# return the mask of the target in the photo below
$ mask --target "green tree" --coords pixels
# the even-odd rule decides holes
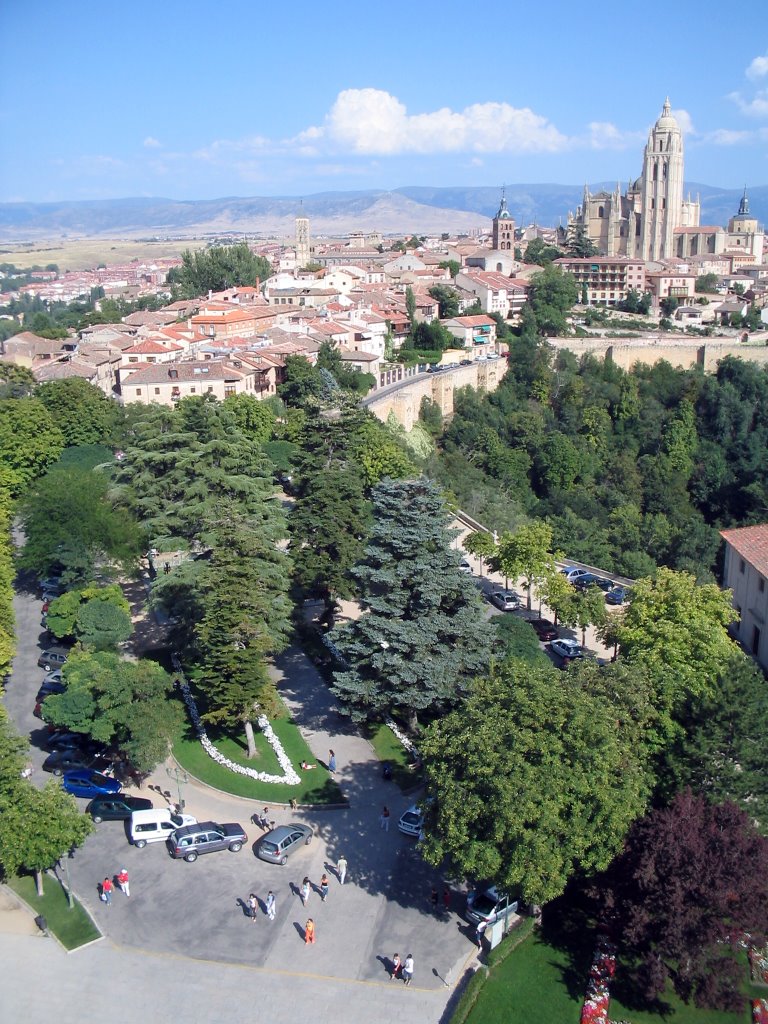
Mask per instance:
[[[131,767],[142,774],[147,774],[166,758],[172,741],[179,733],[184,718],[180,703],[170,699],[174,681],[161,666],[146,658],[137,662],[124,660],[114,652],[101,651],[89,652],[76,650],[70,656],[64,668],[67,689],[63,693],[47,697],[44,703],[46,722],[88,735],[98,742],[117,748]]]
[[[592,257],[598,255],[598,249],[588,237],[586,229],[583,224],[575,224],[569,228],[566,246],[567,254],[572,257],[579,258]]]
[[[492,623],[497,635],[496,656],[501,660],[512,658],[519,659],[529,664],[542,666],[551,664],[542,650],[537,636],[529,622],[514,615],[499,615],[492,618]]]
[[[706,273],[698,276],[694,286],[697,293],[715,293],[719,279],[717,273]]]
[[[438,301],[439,305],[439,318],[444,319],[455,317],[459,314],[459,297],[457,292],[452,288],[446,285],[439,284],[431,287],[428,292],[431,297]]]
[[[552,528],[546,523],[540,521],[522,525],[513,533],[506,531],[501,535],[494,561],[499,570],[507,577],[513,580],[523,576],[525,589],[527,593],[527,607],[530,612],[532,605],[532,589],[539,586],[542,581],[556,571],[555,558],[562,556],[552,554]]]
[[[529,303],[534,314],[538,331],[545,336],[552,336],[569,332],[566,316],[578,299],[578,287],[573,275],[561,272],[560,267],[546,266],[543,270],[532,276]]]
[[[664,752],[662,772],[663,791],[671,795],[689,785],[712,802],[735,801],[756,822],[762,833],[768,835],[768,751],[764,740],[768,730],[768,702],[765,697],[765,677],[753,661],[738,650],[720,667],[716,686],[711,694],[690,698],[680,716],[681,729],[673,745]]]
[[[50,413],[53,423],[61,432],[67,446],[112,442],[120,416],[120,407],[98,388],[81,378],[70,378],[62,380],[43,383],[37,390],[36,395]]]
[[[543,903],[561,894],[570,878],[578,871],[588,873],[606,867],[620,848],[631,822],[643,812],[649,792],[649,776],[641,737],[647,711],[641,678],[612,666],[599,671],[588,666],[566,673],[513,660],[496,666],[489,678],[476,680],[463,706],[431,724],[420,741],[427,781],[425,837],[421,845],[426,860],[434,865],[447,863],[461,877],[489,879],[508,892],[518,893],[529,902]]]
[[[277,416],[274,408],[269,402],[257,399],[250,395],[240,393],[225,398],[223,405],[226,410],[232,413],[235,422],[240,431],[250,440],[261,446],[267,443],[272,437],[275,431]]]
[[[485,531],[477,531],[466,536],[462,543],[465,551],[476,556],[480,559],[480,573],[482,577],[483,563],[488,561],[495,555],[497,548],[496,542],[491,534]]]
[[[292,406],[304,406],[310,403],[317,403],[324,393],[325,389],[323,378],[319,369],[311,364],[304,356],[298,356],[288,355],[285,361],[285,378],[282,384],[278,385],[278,393],[286,404]]]
[[[46,573],[55,568],[62,568],[65,581],[69,583],[86,582],[91,579],[97,565],[113,561],[130,568],[140,552],[145,549],[142,533],[131,515],[114,509],[108,497],[109,484],[104,476],[96,472],[64,467],[53,469],[36,483],[20,505],[20,516],[24,526],[26,541],[20,560],[23,567]]]
[[[412,287],[408,285],[405,292],[405,297],[406,313],[412,328],[415,323],[416,303],[415,296]]]
[[[444,260],[438,264],[440,268],[448,270],[452,279],[455,278],[461,269],[461,264],[456,260]]]
[[[112,650],[129,638],[133,631],[130,614],[112,604],[101,602],[89,602],[79,610],[77,622],[77,632],[84,648],[101,651]]]
[[[168,277],[169,283],[175,286],[179,298],[193,298],[207,294],[208,290],[217,291],[239,286],[253,286],[272,275],[272,268],[267,260],[253,254],[246,242],[234,245],[223,246],[200,250],[194,253],[187,250],[182,254],[182,266],[172,269]]]
[[[89,604],[109,604],[117,609],[130,621],[130,606],[124,595],[121,587],[116,584],[106,586],[92,585],[68,591],[50,603],[47,615],[47,630],[59,639],[79,639],[80,616],[84,607]]]
[[[44,404],[37,397],[0,400],[0,463],[13,471],[21,486],[26,485],[41,474],[58,459],[64,447],[64,438]]]
[[[458,555],[449,545],[456,532],[449,529],[449,515],[435,486],[424,480],[397,481],[384,480],[373,490],[373,525],[363,561],[354,569],[366,614],[333,632],[333,638],[348,668],[334,674],[333,689],[352,718],[360,721],[396,711],[406,717],[412,730],[417,728],[419,712],[434,713],[454,703],[467,686],[470,678],[489,663],[491,635],[472,582],[458,570]]]
[[[305,593],[323,600],[325,607],[322,621],[332,623],[336,599],[351,597],[354,592],[350,572],[362,553],[370,515],[370,506],[363,494],[363,479],[357,466],[345,465],[328,468],[320,466],[313,474],[303,476],[301,493],[290,514],[291,545],[294,567],[294,578]]]
[[[262,715],[274,714],[279,704],[274,683],[268,672],[268,659],[285,647],[290,632],[289,571],[286,554],[264,532],[259,522],[222,507],[222,514],[213,535],[213,551],[209,565],[201,580],[201,616],[196,628],[196,665],[191,673],[197,690],[203,695],[205,721],[232,726],[239,723],[244,729],[250,758],[256,754],[252,722]]]
[[[667,296],[660,301],[660,309],[666,318],[670,318],[676,309],[678,308],[679,302],[678,298],[674,296]]]
[[[715,692],[722,665],[730,662],[738,648],[728,635],[727,626],[736,619],[729,592],[722,591],[714,584],[698,585],[692,575],[660,567],[655,579],[640,579],[634,584],[632,600],[625,610],[615,632],[622,659],[642,667],[653,687],[655,704],[659,715],[658,727],[663,738],[670,739],[680,727],[674,723],[688,699],[712,696]]]
[[[560,258],[565,255],[560,249],[555,246],[549,245],[540,238],[534,238],[529,242],[525,251],[525,261],[529,264],[537,264],[546,267],[556,259]]]
[[[0,820],[0,862],[7,877],[17,874],[22,868],[35,873],[38,895],[43,895],[43,873],[74,847],[81,845],[94,828],[90,817],[81,813],[73,797],[63,791],[59,782],[51,780],[41,790],[27,782],[15,790],[12,800],[5,805]]]

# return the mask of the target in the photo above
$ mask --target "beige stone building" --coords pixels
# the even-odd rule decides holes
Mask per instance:
[[[580,258],[565,257],[554,261],[563,271],[571,274],[575,277],[578,289],[578,301],[583,301],[585,290],[587,304],[613,306],[627,298],[629,290],[634,289],[641,295],[646,291],[645,274],[645,266],[642,260],[625,257],[602,257]]]
[[[674,116],[667,97],[660,116],[651,130],[644,152],[642,173],[622,194],[619,185],[611,192],[602,190],[593,195],[585,185],[583,201],[574,214],[568,214],[568,228],[583,227],[587,235],[604,256],[629,256],[647,261],[668,258],[675,255],[675,229],[683,227],[698,227],[700,218],[700,201],[683,197],[684,153],[682,132]]]
[[[223,360],[196,361],[154,364],[121,376],[120,390],[123,403],[157,404],[171,407],[184,397],[209,395],[220,400],[235,394],[249,394],[257,398],[265,397],[261,379],[262,371],[242,357]]]
[[[725,543],[724,586],[733,592],[733,604],[740,617],[733,630],[735,636],[746,650],[752,655],[764,670],[768,671],[768,631],[766,624],[768,615],[768,523],[720,531]]]

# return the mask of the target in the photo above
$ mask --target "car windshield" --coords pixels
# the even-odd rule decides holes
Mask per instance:
[[[473,910],[478,913],[484,915],[490,915],[494,910],[496,906],[496,901],[491,898],[485,893],[474,896],[472,904]]]
[[[415,825],[421,822],[421,815],[419,812],[411,811],[406,811],[402,816],[401,820],[405,823]]]
[[[179,815],[175,814],[171,814],[170,821],[177,827],[181,827],[184,823],[183,818]]]
[[[276,852],[278,848],[277,844],[273,842],[268,841],[264,841],[262,844],[262,849],[267,852],[272,853]]]

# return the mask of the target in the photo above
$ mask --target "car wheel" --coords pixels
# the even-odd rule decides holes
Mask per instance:
[[[62,774],[62,769],[60,768],[56,768],[52,769],[52,774],[57,777],[60,777]]]
[[[50,672],[51,671],[51,667],[49,664],[45,664],[43,667],[46,672]]]
[[[281,864],[279,865],[285,866],[287,862],[287,858],[288,859],[286,855],[283,855],[280,859],[279,863]]]
[[[229,852],[238,852],[242,849],[242,844],[240,841],[236,841],[229,846]]]
[[[138,839],[140,840],[135,840],[134,845],[138,848],[140,849],[145,847],[146,845],[146,840]]]
[[[305,841],[305,845],[309,846],[311,842],[313,837],[311,833],[306,839]]]
[[[94,823],[98,824],[102,822],[103,820],[101,816],[97,815],[91,817]]]
[[[189,863],[195,862],[198,858],[198,854],[193,851],[184,856],[184,860]]]

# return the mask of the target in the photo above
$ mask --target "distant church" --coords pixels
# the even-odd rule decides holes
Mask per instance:
[[[627,256],[650,261],[678,256],[676,233],[680,228],[695,229],[700,226],[700,200],[683,199],[684,153],[682,132],[666,98],[662,112],[651,131],[645,148],[642,173],[621,195],[618,183],[614,192],[601,191],[593,195],[585,185],[582,204],[568,218],[568,230],[583,226],[588,237],[602,254],[609,256]]]
[[[310,238],[309,218],[305,214],[302,200],[300,211],[295,220],[295,237],[296,269],[301,269],[307,266],[310,262],[311,247]]]

